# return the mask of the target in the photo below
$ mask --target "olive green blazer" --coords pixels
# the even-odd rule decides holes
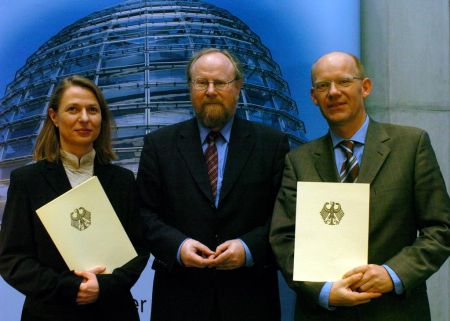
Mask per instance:
[[[331,139],[329,134],[295,149],[286,156],[282,185],[275,204],[270,234],[270,241],[280,267],[289,284],[298,294],[296,306],[296,320],[362,320],[373,321],[378,320],[389,321],[430,320],[430,315],[425,282],[445,261],[450,255],[450,202],[443,178],[427,133],[420,129],[395,125],[383,124],[370,120],[358,181],[362,183],[370,183],[369,251],[368,262],[374,264],[386,264],[395,271],[403,283],[405,290],[404,295],[397,295],[392,292],[370,302],[356,307],[346,308],[340,307],[333,311],[328,311],[318,305],[319,293],[324,283],[300,282],[292,282],[293,268],[296,192],[296,181],[331,182],[339,182]]]

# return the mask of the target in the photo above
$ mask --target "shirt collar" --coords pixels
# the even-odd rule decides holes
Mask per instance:
[[[61,149],[60,148],[60,153],[63,164],[73,169],[79,169],[86,168],[93,165],[96,153],[94,148],[89,152],[81,157],[80,159],[75,155]]]
[[[360,128],[350,139],[351,140],[360,144],[364,145],[368,128],[369,120],[369,116],[368,118],[367,114],[364,122]],[[332,138],[333,147],[336,148],[339,143],[345,139],[341,137],[336,134],[331,130],[330,129],[331,140]]]
[[[228,143],[229,143],[231,132],[232,126],[234,121],[234,117],[231,117],[231,119],[227,121],[223,128],[219,131],[223,139]],[[204,143],[208,135],[211,130],[210,129],[205,127],[199,120],[198,123],[200,135],[200,136],[202,144]]]

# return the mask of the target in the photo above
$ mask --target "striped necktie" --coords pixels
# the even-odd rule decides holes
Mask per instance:
[[[359,171],[359,166],[357,158],[353,153],[354,141],[348,140],[344,140],[339,143],[339,147],[343,150],[346,157],[345,161],[342,165],[340,172],[340,182],[352,183],[357,182]]]
[[[211,186],[212,194],[215,199],[217,192],[218,168],[218,154],[215,142],[219,136],[221,132],[216,132],[210,131],[207,137],[208,146],[205,152],[205,157],[207,166],[208,174]]]

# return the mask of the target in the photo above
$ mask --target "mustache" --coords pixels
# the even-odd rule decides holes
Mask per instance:
[[[220,98],[222,97],[204,97],[203,102],[203,103],[207,104],[205,103],[223,103],[223,99]]]
[[[223,103],[222,101],[212,100],[208,101],[204,101],[203,104],[203,105],[212,104],[217,104],[222,105]]]

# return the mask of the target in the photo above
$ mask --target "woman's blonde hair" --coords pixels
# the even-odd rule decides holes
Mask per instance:
[[[90,80],[84,77],[75,75],[63,78],[54,91],[49,102],[48,109],[52,109],[57,112],[63,95],[66,90],[71,87],[79,87],[91,91],[95,96],[100,106],[101,114],[102,118],[101,123],[101,127],[99,135],[94,142],[94,148],[96,152],[96,157],[101,164],[107,164],[117,157],[112,149],[111,138],[111,131],[114,124],[105,99],[100,89]],[[59,129],[54,124],[51,119],[47,109],[47,115],[42,128],[36,140],[33,153],[33,159],[38,160],[45,159],[52,162],[57,162],[60,157]]]

